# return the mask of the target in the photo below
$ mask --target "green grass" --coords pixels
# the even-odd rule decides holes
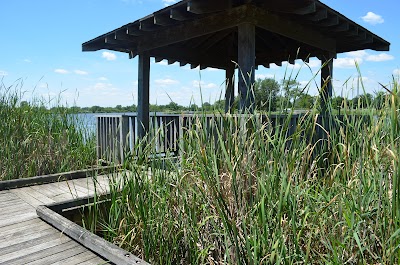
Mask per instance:
[[[38,98],[34,99],[30,102],[22,102],[23,94],[23,82],[20,80],[8,87],[1,81],[0,86],[0,180],[8,180],[62,172],[67,171],[86,168],[94,164],[96,159],[95,152],[95,144],[94,134],[85,129],[81,121],[77,116],[71,115],[67,109],[60,106],[55,101],[56,105],[50,112],[46,108],[51,102]]]
[[[333,115],[324,122],[317,121],[317,106],[299,121],[296,131],[289,139],[285,135],[286,130],[285,123],[280,130],[273,130],[268,122],[262,122],[257,115],[245,115],[246,128],[240,126],[238,120],[230,116],[223,117],[222,127],[215,126],[213,130],[209,130],[204,116],[199,115],[192,127],[187,129],[180,145],[180,162],[176,163],[171,159],[151,159],[154,141],[150,139],[134,161],[126,162],[124,171],[110,179],[111,201],[108,211],[95,213],[94,223],[87,223],[87,227],[96,227],[109,240],[153,264],[384,264],[398,264],[400,252],[400,93],[398,80],[393,80],[385,107],[379,113],[371,111],[364,114],[362,119],[344,113],[343,119]],[[322,128],[326,133],[320,140],[316,140],[315,135]]]

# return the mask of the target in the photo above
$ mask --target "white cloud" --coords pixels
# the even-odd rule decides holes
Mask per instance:
[[[69,71],[64,69],[55,69],[54,71],[55,73],[64,74],[69,74]]]
[[[88,72],[80,70],[74,70],[74,73],[80,75],[88,75]]]
[[[164,4],[164,6],[168,6],[173,4],[177,2],[177,0],[162,0],[162,1]]]
[[[374,55],[369,55],[366,57],[366,61],[380,62],[392,60],[394,59],[394,56],[384,53],[380,53],[382,54]]]
[[[24,62],[29,63],[33,62],[32,61],[28,59],[24,59]]]
[[[345,58],[340,58],[334,59],[334,67],[341,68],[352,68],[356,66],[356,62],[359,66],[363,61],[363,59],[358,57],[343,57]]]
[[[256,74],[255,77],[256,80],[259,79],[273,78],[276,77],[272,74]]]
[[[114,53],[108,52],[107,51],[102,53],[102,58],[104,58],[109,61],[112,61],[117,59],[117,57]]]
[[[374,25],[384,23],[384,19],[379,15],[376,14],[372,12],[368,12],[365,16],[361,17],[364,22]]]
[[[86,89],[86,91],[93,93],[99,93],[103,95],[110,95],[115,93],[115,92],[119,90],[112,85],[114,84],[103,82],[99,82]]]
[[[309,67],[314,68],[320,68],[321,66],[321,62],[319,60],[313,59],[308,62],[310,63],[306,63]]]
[[[400,67],[399,69],[395,69],[393,72],[393,75],[400,76]]]
[[[109,80],[105,77],[101,77],[97,80],[102,81],[106,81]]]
[[[154,81],[156,85],[163,87],[175,85],[179,84],[179,81],[167,78],[165,79],[158,79]]]
[[[358,65],[362,64],[364,61],[375,62],[381,62],[390,60],[394,60],[394,56],[385,53],[375,54],[369,54],[368,52],[361,50],[363,51],[359,51],[349,52],[345,54],[348,56],[335,59],[334,62],[335,67],[342,68],[350,68],[355,67],[356,63],[356,61]]]
[[[207,67],[209,68],[205,69],[206,71],[213,72],[220,71],[220,69],[214,68]]]
[[[356,58],[361,58],[369,55],[368,54],[367,52],[363,50],[361,50],[357,51],[347,52],[346,54],[351,57]]]
[[[195,88],[200,88],[211,89],[219,87],[216,84],[212,83],[207,83],[203,81],[194,80],[193,82],[192,80],[192,86]]]
[[[0,70],[0,76],[7,76],[8,74],[6,71]]]

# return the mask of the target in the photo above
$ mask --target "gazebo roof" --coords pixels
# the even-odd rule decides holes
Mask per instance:
[[[83,44],[83,51],[93,51],[105,49],[128,53],[131,59],[139,54],[145,53],[159,61],[166,59],[170,63],[179,62],[182,66],[190,63],[193,68],[198,66],[202,68],[211,67],[225,69],[234,61],[238,61],[237,48],[238,44],[237,25],[248,23],[256,25],[256,65],[263,65],[268,68],[271,62],[280,65],[284,60],[293,63],[295,59],[302,59],[306,61],[310,57],[320,57],[327,53],[334,54],[366,49],[381,51],[389,50],[390,43],[349,19],[343,15],[317,0],[184,0],[100,36]]]

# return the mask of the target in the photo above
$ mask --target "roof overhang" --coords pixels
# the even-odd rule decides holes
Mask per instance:
[[[368,49],[379,51],[388,51],[390,43],[317,0],[281,0],[277,1],[265,0],[184,0],[102,35],[83,44],[83,51],[94,51],[105,49],[128,53],[131,59],[139,54],[146,53],[160,61],[165,59],[170,63],[178,62],[182,65],[189,64],[203,68],[210,67],[225,69],[233,61],[237,62],[237,26],[243,23],[250,23],[256,25],[256,65],[263,65],[269,67],[270,62],[280,65],[284,60],[293,63],[295,59],[307,60],[311,57],[320,57],[327,53],[334,54],[359,50]]]

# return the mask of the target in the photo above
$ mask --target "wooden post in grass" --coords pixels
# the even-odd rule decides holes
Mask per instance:
[[[238,26],[238,45],[239,83],[240,107],[240,112],[243,113],[247,112],[253,113],[255,104],[254,98],[253,85],[255,81],[255,25],[250,23],[244,23],[239,25]]]
[[[233,111],[233,106],[235,97],[234,96],[235,69],[235,67],[233,64],[227,68],[226,71],[226,85],[225,104],[225,113],[232,113]]]
[[[138,134],[139,139],[143,139],[149,131],[149,98],[150,64],[150,56],[144,53],[139,55],[139,59],[138,60],[139,64],[138,73],[138,112],[137,116]]]
[[[327,113],[327,107],[331,98],[332,98],[333,88],[332,82],[333,74],[333,60],[336,56],[335,54],[331,53],[326,53],[320,58],[321,60],[321,89],[320,93],[321,107],[321,114],[324,115]]]

